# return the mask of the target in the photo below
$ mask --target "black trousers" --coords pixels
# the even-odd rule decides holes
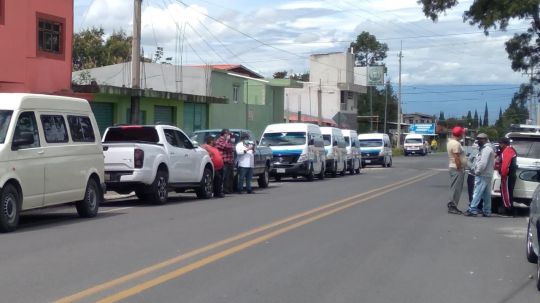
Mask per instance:
[[[223,195],[223,169],[222,169],[214,171],[214,175],[213,186],[214,196],[219,196]]]
[[[223,179],[223,183],[224,193],[229,194],[233,193],[234,191],[233,185],[234,171],[234,167],[233,163],[225,163],[222,171]]]

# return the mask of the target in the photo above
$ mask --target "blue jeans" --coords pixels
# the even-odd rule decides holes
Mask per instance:
[[[469,212],[477,214],[479,213],[478,205],[483,198],[483,212],[486,216],[491,214],[491,177],[479,176],[475,176],[475,182],[474,187],[473,198],[470,204]]]
[[[238,173],[239,177],[238,182],[238,192],[242,192],[244,185],[244,181],[245,179],[247,193],[248,192],[252,192],[251,182],[253,177],[253,168],[239,167],[238,168]]]

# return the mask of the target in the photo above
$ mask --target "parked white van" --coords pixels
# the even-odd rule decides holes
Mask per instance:
[[[418,154],[423,156],[427,155],[428,151],[428,145],[423,135],[419,134],[408,134],[405,136],[404,143],[404,155],[407,156],[411,154]]]
[[[362,156],[362,167],[373,164],[379,164],[385,167],[392,167],[392,148],[390,140],[388,134],[376,133],[370,133],[368,134],[362,134],[358,135],[359,144]]]
[[[326,152],[326,172],[329,173],[334,177],[339,173],[340,175],[344,175],[347,169],[346,161],[347,159],[347,153],[345,141],[342,133],[340,129],[333,127],[321,127],[321,131],[323,136],[324,144]]]
[[[325,173],[325,158],[324,145],[320,128],[317,125],[305,123],[284,123],[268,125],[264,131],[261,140],[260,145],[267,146],[272,149],[273,157],[273,166],[269,174],[278,181],[285,176],[303,176],[309,181],[313,180],[315,175],[320,179],[324,179]]]
[[[342,132],[346,144],[347,156],[347,167],[351,175],[352,174],[359,174],[361,169],[361,155],[360,151],[359,146],[358,136],[356,131],[344,129]]]
[[[74,202],[78,213],[81,217],[96,217],[104,192],[104,157],[98,127],[88,102],[82,99],[43,95],[1,93],[0,98],[0,179],[0,232],[8,232],[16,229],[21,211],[65,203]]]

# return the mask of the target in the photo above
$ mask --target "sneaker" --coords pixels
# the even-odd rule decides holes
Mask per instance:
[[[489,214],[483,213],[482,216],[485,217],[491,217],[491,214]]]
[[[465,216],[472,217],[476,217],[478,214],[474,212],[472,212],[469,210],[467,210],[464,214]]]
[[[463,213],[458,209],[455,207],[449,207],[448,209],[448,213],[453,214],[457,214],[459,215]]]

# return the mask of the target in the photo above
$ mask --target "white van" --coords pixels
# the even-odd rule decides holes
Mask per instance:
[[[342,132],[346,144],[347,156],[347,167],[351,175],[352,174],[359,174],[361,169],[361,155],[360,151],[359,146],[358,136],[356,131],[344,129]]]
[[[316,174],[319,179],[324,179],[325,173],[325,158],[324,145],[321,132],[319,126],[313,124],[303,123],[284,123],[268,125],[264,131],[261,140],[260,145],[267,146],[272,149],[273,157],[273,166],[269,174],[278,181],[284,176],[303,176],[311,182]]]
[[[96,217],[104,192],[104,157],[98,127],[88,102],[82,99],[43,95],[1,93],[0,98],[0,208],[0,232],[8,232],[16,229],[21,211],[65,203],[74,202],[78,213],[81,217]]]
[[[392,167],[392,148],[390,140],[388,134],[376,133],[370,133],[368,134],[362,134],[358,135],[359,144],[362,156],[362,167],[373,164],[379,164],[383,167]]]
[[[411,154],[418,154],[424,156],[426,156],[428,152],[428,146],[426,141],[423,135],[419,134],[408,134],[405,136],[404,143],[404,155],[407,156]]]
[[[331,174],[334,178],[339,172],[340,175],[344,175],[347,169],[347,165],[346,163],[347,157],[347,153],[345,141],[342,133],[340,129],[333,127],[321,127],[321,131],[323,136],[324,144],[326,152],[326,172]]]

